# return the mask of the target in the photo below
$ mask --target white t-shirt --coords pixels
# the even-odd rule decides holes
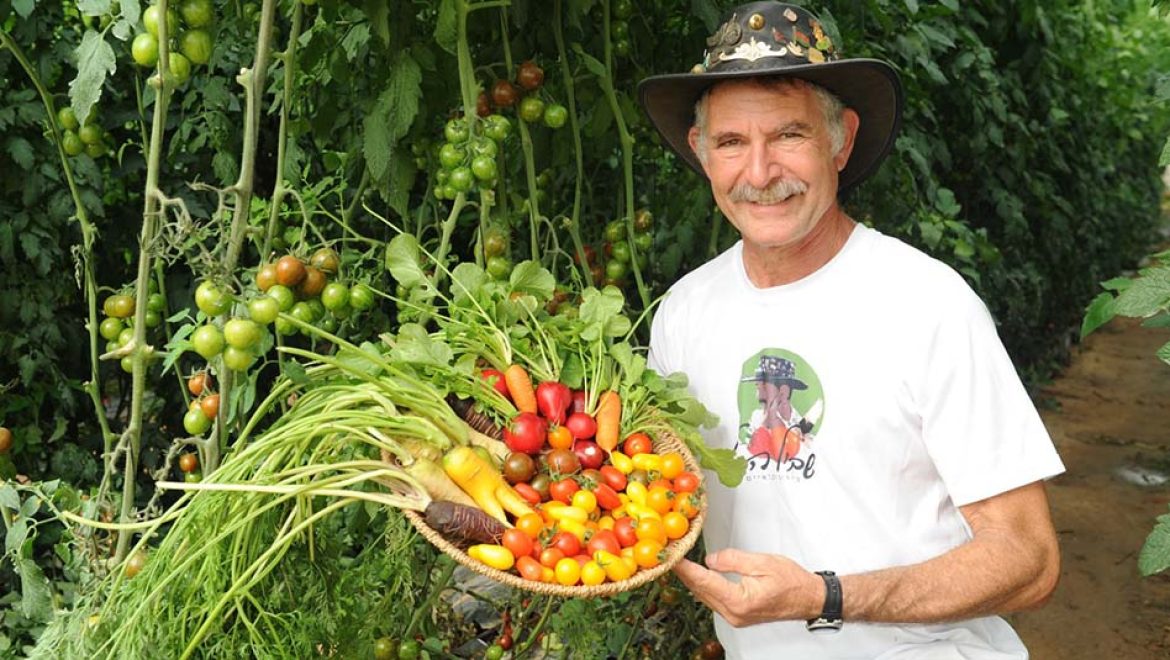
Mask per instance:
[[[710,447],[733,448],[750,462],[740,486],[727,489],[708,473],[709,510],[703,532],[708,553],[728,547],[787,556],[805,568],[848,574],[924,562],[970,540],[972,534],[957,508],[1063,472],[1063,465],[997,334],[985,305],[954,270],[912,247],[858,224],[841,251],[818,271],[794,283],[765,289],[755,287],[744,272],[741,242],[677,282],[658,311],[652,329],[650,364],[661,373],[686,372],[692,394],[720,417],[720,426],[703,434]],[[893,625],[850,622],[836,635],[811,635],[801,622],[777,622],[736,629],[716,615],[716,630],[730,658],[989,659],[1026,658],[1028,653],[1015,633],[999,616],[938,625]],[[759,428],[763,380],[788,385],[792,409],[817,412],[804,421],[797,452],[779,450]]]

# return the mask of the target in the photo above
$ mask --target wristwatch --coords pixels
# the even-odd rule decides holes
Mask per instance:
[[[826,587],[826,596],[822,611],[819,617],[806,621],[806,628],[809,632],[822,634],[839,632],[843,626],[842,605],[842,591],[840,581],[833,571],[818,571],[815,573],[822,578]]]

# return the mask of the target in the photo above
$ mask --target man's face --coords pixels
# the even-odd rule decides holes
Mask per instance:
[[[752,249],[771,249],[797,246],[807,238],[820,219],[835,207],[839,171],[846,165],[857,126],[856,112],[845,110],[846,145],[837,153],[833,153],[829,131],[815,92],[805,84],[766,87],[751,81],[732,81],[719,84],[710,90],[707,105],[707,129],[704,137],[693,127],[689,136],[692,148],[698,151],[700,138],[704,140],[707,154],[704,167],[709,178],[716,203]],[[789,189],[777,195],[760,194],[773,185]]]

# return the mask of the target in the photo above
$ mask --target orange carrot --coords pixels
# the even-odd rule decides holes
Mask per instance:
[[[618,444],[620,433],[621,406],[619,395],[615,391],[609,390],[601,395],[595,417],[597,425],[595,440],[598,445],[607,452],[612,451]]]
[[[538,409],[535,393],[530,377],[526,370],[519,364],[513,364],[506,369],[504,376],[510,395],[518,410],[522,412],[537,413]]]

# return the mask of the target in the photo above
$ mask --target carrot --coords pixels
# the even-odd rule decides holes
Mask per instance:
[[[477,506],[490,516],[507,525],[506,511],[516,517],[533,512],[532,508],[526,502],[505,480],[502,474],[468,446],[459,446],[447,452],[443,459],[443,468],[452,481],[471,497]]]
[[[617,447],[620,435],[621,407],[620,398],[616,391],[608,390],[601,395],[595,416],[597,427],[595,435],[595,442],[608,453]]]
[[[522,412],[537,413],[538,409],[535,393],[529,374],[521,365],[513,364],[506,369],[504,376],[509,392],[518,410]]]
[[[425,509],[425,519],[428,525],[450,540],[462,545],[470,543],[499,543],[506,528],[498,521],[477,508],[441,500],[434,500]]]

